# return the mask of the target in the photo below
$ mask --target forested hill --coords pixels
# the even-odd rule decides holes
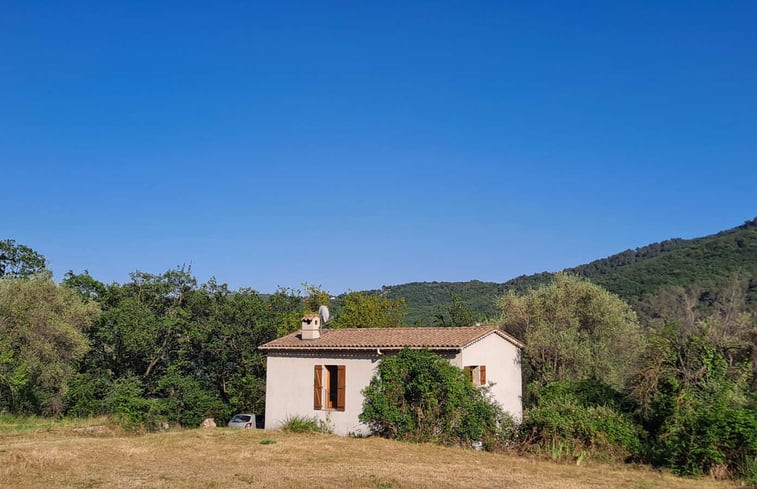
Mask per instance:
[[[638,305],[656,293],[671,286],[710,288],[720,288],[735,272],[749,281],[747,300],[757,305],[757,217],[738,227],[705,237],[690,239],[673,239],[622,252],[605,258],[564,270],[568,273],[577,274],[605,287],[634,305]],[[455,294],[482,318],[493,318],[496,314],[495,299],[508,290],[523,291],[549,281],[554,273],[542,273],[517,277],[504,283],[474,281],[464,282],[416,282],[385,287],[369,292],[392,298],[404,297],[408,307],[407,324],[434,325],[435,317],[449,305],[451,294]]]

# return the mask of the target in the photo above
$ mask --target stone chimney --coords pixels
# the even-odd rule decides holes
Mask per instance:
[[[321,333],[321,319],[319,314],[307,314],[302,319],[302,323],[301,340],[316,340],[320,339]]]

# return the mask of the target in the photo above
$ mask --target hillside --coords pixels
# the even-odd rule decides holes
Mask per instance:
[[[748,301],[757,305],[757,217],[737,227],[708,236],[691,239],[672,239],[623,252],[585,264],[563,270],[568,273],[577,274],[605,287],[637,307],[656,293],[671,286],[694,286],[717,289],[735,272],[749,280]],[[517,277],[504,283],[474,281],[464,282],[417,282],[383,287],[379,290],[367,291],[391,298],[405,297],[408,307],[407,324],[433,325],[434,316],[450,302],[450,294],[456,294],[463,300],[482,318],[493,318],[496,314],[495,299],[508,290],[523,291],[548,282],[554,273],[542,273]]]

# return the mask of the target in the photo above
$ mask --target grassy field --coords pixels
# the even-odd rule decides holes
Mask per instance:
[[[684,479],[642,468],[591,463],[578,466],[504,454],[495,454],[462,449],[394,442],[376,438],[354,439],[325,435],[290,434],[281,432],[233,431],[225,428],[174,431],[143,435],[128,435],[103,420],[59,424],[35,422],[9,424],[0,418],[0,487],[24,489],[45,487],[78,488],[235,488],[239,487],[324,488],[480,488],[499,487],[552,488],[633,488],[637,489],[666,488],[732,488],[738,485],[706,479]]]

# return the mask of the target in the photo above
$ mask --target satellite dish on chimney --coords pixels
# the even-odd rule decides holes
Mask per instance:
[[[318,310],[318,312],[322,319],[322,323],[324,323],[328,322],[330,315],[330,313],[328,307],[324,305],[321,305]]]

